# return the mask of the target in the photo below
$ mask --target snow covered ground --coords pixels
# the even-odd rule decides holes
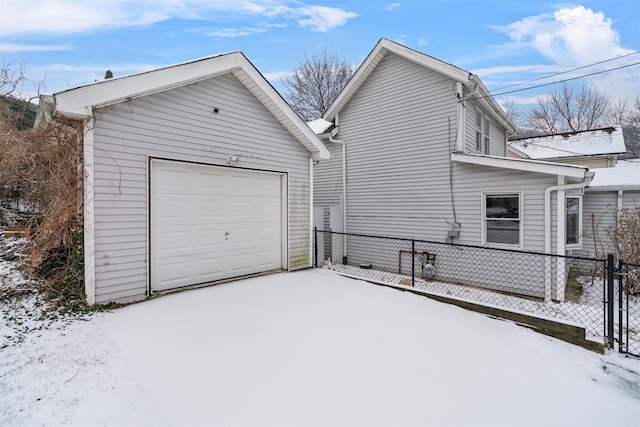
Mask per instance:
[[[580,283],[582,292],[576,302],[546,302],[493,292],[489,290],[415,277],[415,289],[422,291],[426,294],[438,295],[470,301],[501,308],[529,313],[541,317],[568,321],[585,327],[587,336],[602,343],[604,339],[604,319],[603,296],[604,284],[602,278],[596,278],[588,276],[579,276],[575,279]],[[362,269],[357,266],[327,263],[322,268],[329,269],[350,277],[391,284],[396,286],[411,283],[411,276],[370,269]],[[629,328],[627,338],[631,349],[636,350],[640,345],[640,331],[636,330],[640,322],[640,298],[633,296],[629,298]],[[616,335],[619,327],[617,315],[614,321],[614,327]],[[616,286],[614,299],[618,300],[618,291]]]
[[[316,270],[277,274],[168,295],[93,316],[86,321],[57,322],[45,329],[35,328],[0,351],[0,426],[70,425],[337,425],[472,425],[638,425],[640,421],[640,361],[611,353],[602,356],[514,325],[416,295],[339,276],[332,271]]]

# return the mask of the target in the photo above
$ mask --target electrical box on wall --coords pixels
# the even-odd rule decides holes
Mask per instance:
[[[450,238],[454,238],[458,239],[459,237],[460,231],[458,230],[449,230],[447,234],[447,237]]]

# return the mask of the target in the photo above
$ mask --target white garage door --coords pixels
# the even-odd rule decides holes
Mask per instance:
[[[282,227],[283,219],[281,174],[160,160],[151,160],[151,216],[150,220],[151,236],[151,291],[160,291],[209,282],[282,268]]]

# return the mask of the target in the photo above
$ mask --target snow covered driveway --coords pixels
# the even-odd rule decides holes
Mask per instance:
[[[364,424],[391,425],[638,425],[640,421],[640,361],[623,358],[613,353],[602,356],[511,324],[411,294],[342,277],[323,269],[266,276],[166,296],[97,315],[88,321],[77,321],[64,328],[33,332],[21,344],[0,350],[0,425],[231,425],[235,424],[306,425]]]

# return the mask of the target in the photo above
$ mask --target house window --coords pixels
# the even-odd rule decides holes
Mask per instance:
[[[490,150],[490,135],[491,123],[489,118],[484,114],[478,110],[476,112],[476,148],[479,153],[489,154]]]
[[[581,247],[582,213],[582,197],[578,195],[568,195],[566,198],[566,210],[565,208],[566,220],[565,224],[566,242],[567,248],[577,247]]]
[[[514,193],[510,194],[484,194],[483,210],[484,222],[483,244],[502,245],[521,247],[522,237],[521,210],[521,204],[522,198],[520,193]]]

